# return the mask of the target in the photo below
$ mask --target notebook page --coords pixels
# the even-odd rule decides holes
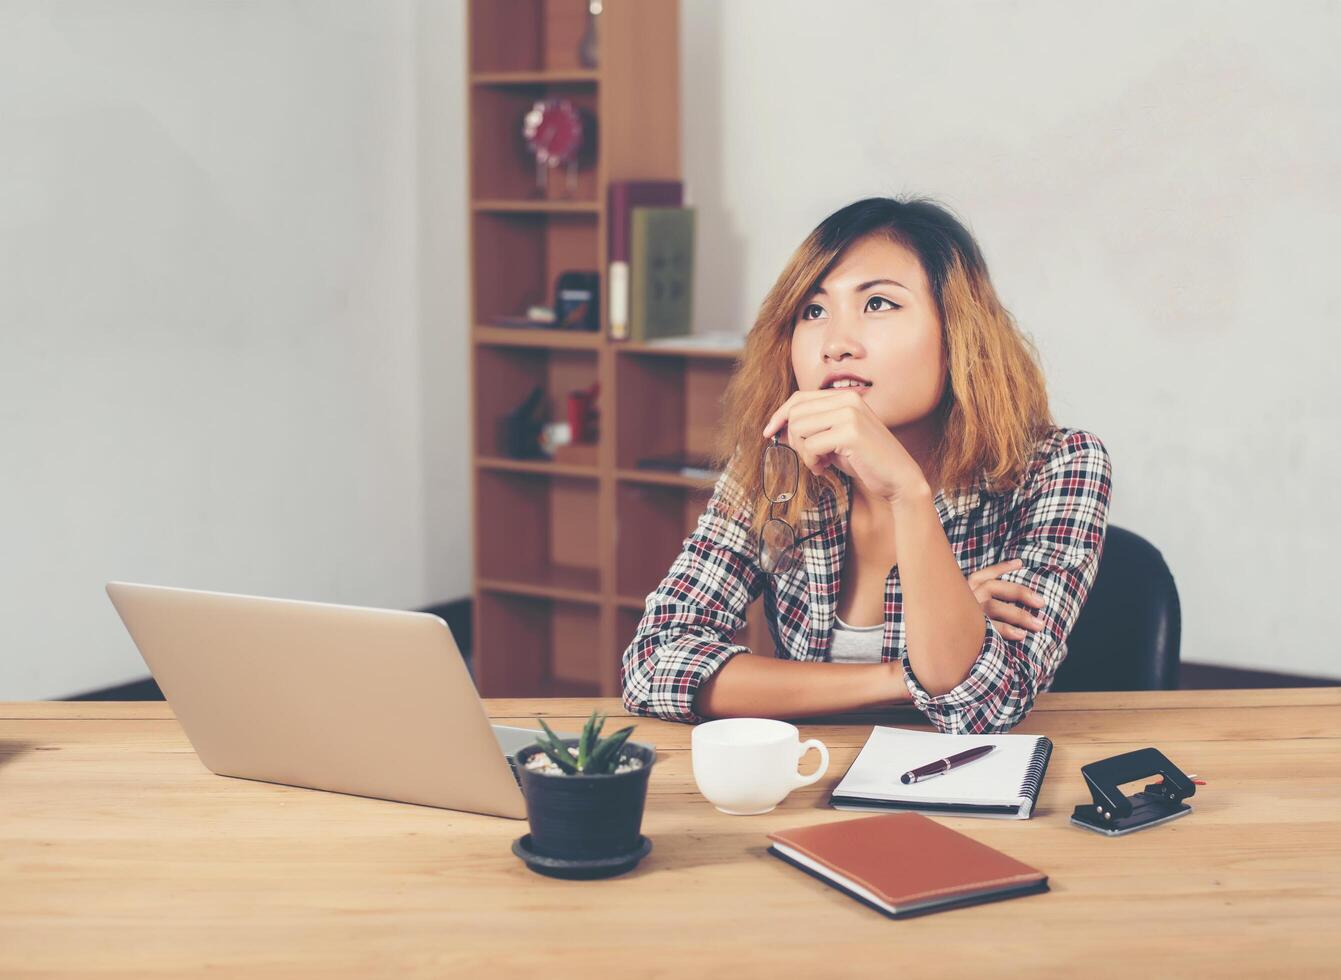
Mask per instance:
[[[1039,736],[1018,734],[953,735],[875,726],[857,758],[834,791],[835,795],[902,801],[919,801],[953,804],[1012,804],[1017,802]],[[940,776],[910,785],[900,783],[902,773],[933,761],[982,744],[991,744],[997,747],[985,756]]]

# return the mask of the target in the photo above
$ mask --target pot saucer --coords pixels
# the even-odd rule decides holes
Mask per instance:
[[[632,851],[610,857],[593,859],[567,859],[544,856],[531,850],[531,835],[528,833],[513,841],[511,850],[535,872],[553,877],[569,879],[593,879],[609,877],[627,872],[637,865],[651,850],[653,844],[649,838],[640,835],[639,843]]]

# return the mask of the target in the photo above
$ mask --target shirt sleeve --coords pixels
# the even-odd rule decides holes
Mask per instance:
[[[968,676],[951,691],[931,696],[917,679],[908,660],[904,660],[905,679],[916,705],[942,733],[1005,733],[1025,718],[1040,691],[1046,691],[1067,652],[1066,642],[1095,579],[1108,524],[1108,505],[1111,493],[1111,464],[1103,442],[1088,432],[1076,431],[1051,455],[1025,494],[1023,513],[1004,544],[999,560],[1021,559],[1023,567],[1000,578],[1025,585],[1043,597],[1044,605],[1034,612],[1045,626],[1021,640],[1006,639],[985,614],[982,648]]]
[[[623,707],[630,713],[692,723],[703,720],[693,709],[697,689],[732,657],[748,649],[731,641],[745,624],[747,607],[761,593],[766,576],[758,564],[758,543],[746,511],[726,504],[727,473],[718,481],[708,505],[661,584],[648,598],[643,616],[620,664]]]

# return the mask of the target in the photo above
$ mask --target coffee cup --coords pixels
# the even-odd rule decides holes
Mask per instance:
[[[796,726],[779,720],[756,718],[730,718],[706,722],[694,727],[691,736],[691,758],[694,777],[700,792],[721,812],[734,815],[754,815],[770,812],[794,789],[814,783],[826,773],[829,762],[828,749],[818,738],[801,741]],[[819,766],[813,773],[803,776],[797,771],[801,758],[812,747],[820,752]]]

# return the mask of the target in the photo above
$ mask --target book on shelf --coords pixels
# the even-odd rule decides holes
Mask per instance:
[[[609,262],[607,286],[608,292],[610,339],[627,339],[629,323],[630,254],[631,211],[636,206],[679,206],[683,200],[683,184],[678,180],[656,180],[640,181],[610,181],[607,192],[607,247]]]
[[[630,242],[630,301],[628,339],[635,342],[647,342],[666,337],[681,337],[690,333],[692,316],[695,211],[691,208],[635,207],[632,212]]]

